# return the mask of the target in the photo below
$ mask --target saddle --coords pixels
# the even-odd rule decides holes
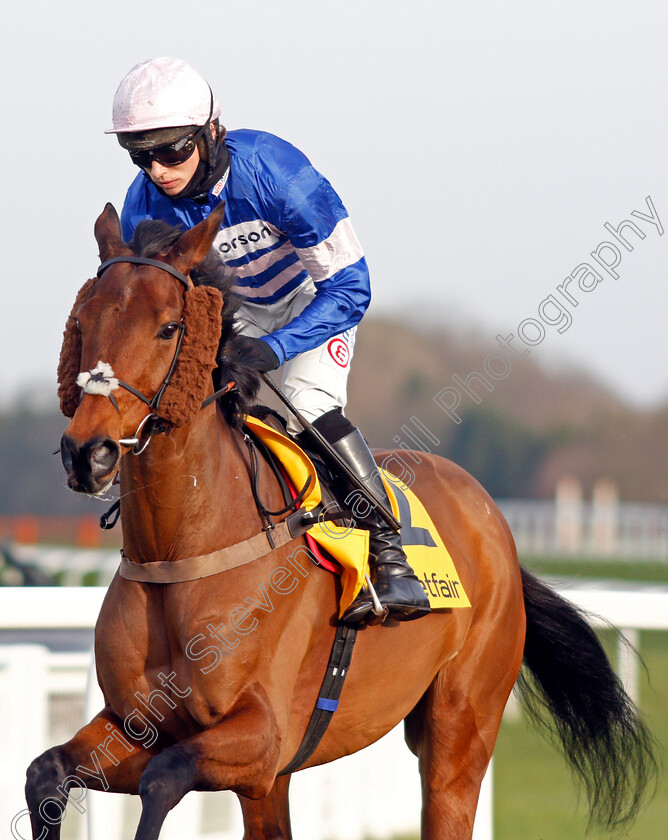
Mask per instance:
[[[345,508],[344,489],[340,486],[335,472],[319,451],[315,450],[308,442],[290,434],[287,429],[287,425],[283,417],[273,409],[262,405],[255,405],[250,411],[250,415],[261,421],[266,425],[292,440],[308,457],[314,466],[320,482],[322,505],[330,514],[326,517],[345,527],[352,525],[351,512]],[[245,424],[243,431],[251,437],[278,480],[287,504],[295,498],[294,488],[286,481],[284,471],[278,460],[256,432]]]
[[[340,568],[343,590],[340,602],[341,616],[362,587],[368,568],[369,532],[355,527],[355,518],[341,503],[336,475],[319,452],[289,437],[284,421],[275,411],[264,407],[255,407],[247,419],[245,432],[270,465],[284,490],[286,505],[295,510],[294,517],[298,516],[303,498],[305,511],[300,515],[313,523],[305,537],[313,548],[313,561],[335,572],[329,553]],[[470,607],[470,603],[451,557],[428,513],[416,495],[405,484],[381,468],[381,474],[387,490],[394,516],[400,521],[402,544],[408,559],[429,599],[432,610]],[[301,458],[302,462],[294,474],[299,480],[286,481],[287,462],[283,458],[281,441],[289,441],[289,460]],[[318,479],[313,499],[304,480],[308,472],[307,463],[313,472],[313,477]]]
[[[270,409],[261,410],[263,421],[254,414],[246,415],[243,431],[250,458],[251,486],[256,504],[265,524],[261,532],[241,542],[203,555],[171,561],[136,562],[121,552],[120,576],[127,579],[149,583],[175,583],[207,577],[250,562],[303,535],[307,541],[310,561],[340,575],[341,589],[339,616],[343,615],[360,591],[369,572],[369,531],[357,527],[352,512],[344,509],[336,499],[337,484],[332,471],[319,453],[306,451],[288,435],[285,426]],[[429,599],[432,610],[469,607],[470,603],[450,555],[426,510],[415,494],[397,478],[381,468],[381,473],[390,501],[393,515],[401,524],[402,545],[408,560]],[[270,511],[264,503],[259,485],[259,457],[265,459],[276,476],[284,495],[284,508]],[[119,517],[120,505],[118,499],[100,519],[100,526],[105,529],[113,527]],[[302,546],[295,551],[307,551]]]
[[[320,501],[316,508],[309,510],[301,507],[301,503],[310,486],[308,482],[301,488],[296,488],[286,473],[284,465],[265,443],[261,435],[247,424],[243,425],[243,431],[268,465],[279,483],[285,503],[283,511],[294,510],[292,530],[304,533],[313,562],[327,571],[341,575],[343,570],[340,562],[311,536],[308,530],[314,522],[331,522],[344,532],[354,526],[353,513],[345,508],[344,491],[340,486],[335,472],[318,451],[289,434],[285,420],[277,411],[262,405],[252,406],[250,415],[289,439],[307,456],[315,469],[319,483]],[[272,513],[267,511],[254,487],[255,500],[261,514],[270,519]]]

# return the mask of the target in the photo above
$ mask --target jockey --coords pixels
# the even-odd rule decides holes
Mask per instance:
[[[189,229],[206,218],[217,204],[225,200],[225,216],[214,245],[223,263],[225,275],[233,277],[232,291],[243,300],[237,313],[239,338],[235,344],[235,357],[262,373],[282,368],[282,387],[288,397],[389,510],[390,505],[375,462],[362,434],[343,414],[356,327],[368,306],[370,294],[367,264],[344,205],[330,184],[294,146],[268,133],[246,129],[227,132],[219,122],[220,107],[205,79],[184,61],[170,57],[141,61],[121,80],[113,101],[113,127],[105,133],[114,133],[140,171],[127,192],[121,218],[124,239],[129,242],[136,226],[142,219],[160,219]],[[370,531],[371,578],[381,603],[396,620],[413,620],[429,612],[428,599],[407,561],[398,535],[373,508],[360,524]],[[364,588],[343,618],[353,624],[365,620],[372,607],[371,594]],[[293,434],[300,430],[292,417],[288,428]]]

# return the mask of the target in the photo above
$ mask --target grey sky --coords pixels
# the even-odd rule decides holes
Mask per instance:
[[[668,8],[660,2],[458,3],[357,0],[236,3],[206,0],[152,4],[123,0],[105,6],[71,0],[38,2],[11,5],[0,33],[5,151],[1,164],[4,177],[3,257],[9,304],[2,328],[0,398],[6,400],[22,383],[53,382],[63,325],[77,289],[98,265],[92,224],[108,200],[119,208],[135,170],[113,137],[102,134],[110,125],[111,99],[122,76],[140,59],[162,55],[182,56],[201,71],[217,93],[227,128],[252,127],[272,131],[299,146],[334,184],[347,206],[371,264],[375,314],[412,312],[412,320],[432,325],[476,322],[493,351],[496,335],[514,333],[525,318],[538,319],[538,306],[603,240],[611,238],[603,223],[618,224],[636,210],[648,214],[647,195],[668,230],[666,82],[668,75]],[[649,405],[668,398],[666,307],[668,235],[634,218],[646,235],[642,242],[629,233],[634,251],[622,250],[618,281],[610,276],[568,308],[573,323],[562,333],[544,323],[545,339],[530,351],[539,360],[561,359],[593,371],[625,397]]]

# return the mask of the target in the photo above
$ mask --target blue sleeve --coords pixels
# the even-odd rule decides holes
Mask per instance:
[[[288,147],[299,155],[292,158],[292,163],[298,162],[297,171],[284,178],[285,190],[275,190],[273,197],[277,225],[288,237],[315,284],[316,296],[306,308],[288,324],[265,338],[282,362],[323,344],[330,338],[356,325],[365,313],[371,298],[368,267],[344,206],[329,182],[293,147]]]
[[[370,300],[369,276],[365,258],[361,258],[358,262],[339,272],[316,286],[316,296],[303,311],[285,326],[271,333],[264,339],[272,348],[281,362],[289,360],[302,353],[320,346],[330,338],[358,324],[368,307]]]

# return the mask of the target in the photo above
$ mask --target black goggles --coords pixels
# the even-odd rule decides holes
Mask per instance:
[[[198,139],[209,126],[213,114],[214,104],[213,92],[209,86],[210,96],[210,111],[207,120],[195,133],[170,144],[166,144],[152,149],[133,151],[129,151],[132,162],[142,169],[150,169],[154,160],[165,167],[176,167],[188,160],[193,154],[196,148]]]
[[[142,169],[150,169],[154,160],[165,167],[177,166],[187,161],[193,154],[197,145],[197,140],[205,130],[206,124],[194,134],[181,139],[173,143],[146,150],[129,152],[132,162]]]

